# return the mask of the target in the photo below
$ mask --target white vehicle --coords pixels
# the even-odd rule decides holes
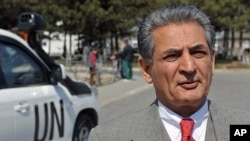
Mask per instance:
[[[78,39],[77,41],[78,36],[76,35],[65,35],[62,33],[57,32],[53,32],[48,35],[51,39],[45,38],[41,39],[41,45],[44,50],[50,57],[55,59],[60,58],[58,59],[63,58],[63,56],[64,48],[63,48],[65,40],[66,40],[66,48],[68,52],[68,54],[74,54],[78,47],[77,42],[78,44]],[[71,48],[71,52],[70,50]]]
[[[88,135],[91,128],[98,124],[99,110],[94,92],[85,83],[75,82],[67,76],[62,65],[57,65],[47,57],[45,53],[39,51],[43,50],[29,44],[20,37],[13,33],[0,28],[0,110],[1,114],[0,119],[0,140],[5,141],[72,141],[88,140]],[[30,19],[27,21],[29,21],[32,27],[36,26],[37,15],[31,13],[27,13],[23,16]],[[32,39],[32,35],[30,35],[30,39]]]

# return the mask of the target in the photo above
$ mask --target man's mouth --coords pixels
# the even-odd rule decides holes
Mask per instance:
[[[192,89],[196,89],[194,88],[198,87],[199,82],[197,81],[182,81],[184,82],[180,82],[178,85],[185,89],[189,90]]]

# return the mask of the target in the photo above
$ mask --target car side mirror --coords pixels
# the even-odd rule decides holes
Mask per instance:
[[[65,65],[60,64],[58,65],[56,65],[52,68],[51,73],[51,79],[53,83],[55,83],[63,81],[66,77],[66,72],[64,66]]]

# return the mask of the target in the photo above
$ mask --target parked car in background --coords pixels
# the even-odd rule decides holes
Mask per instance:
[[[139,53],[138,48],[138,43],[136,39],[134,39],[131,41],[131,45],[134,51],[134,53]]]

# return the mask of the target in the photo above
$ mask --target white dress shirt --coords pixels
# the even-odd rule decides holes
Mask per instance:
[[[180,122],[183,117],[182,117],[174,112],[172,111],[161,103],[162,102],[158,101],[158,109],[161,120],[169,136],[172,141],[180,141],[181,139],[181,131]],[[209,113],[208,108],[208,101],[206,101],[204,105],[195,113],[189,117],[189,118],[193,119],[195,123],[192,136],[196,141],[204,141],[205,139],[205,135],[206,131],[207,121]]]

